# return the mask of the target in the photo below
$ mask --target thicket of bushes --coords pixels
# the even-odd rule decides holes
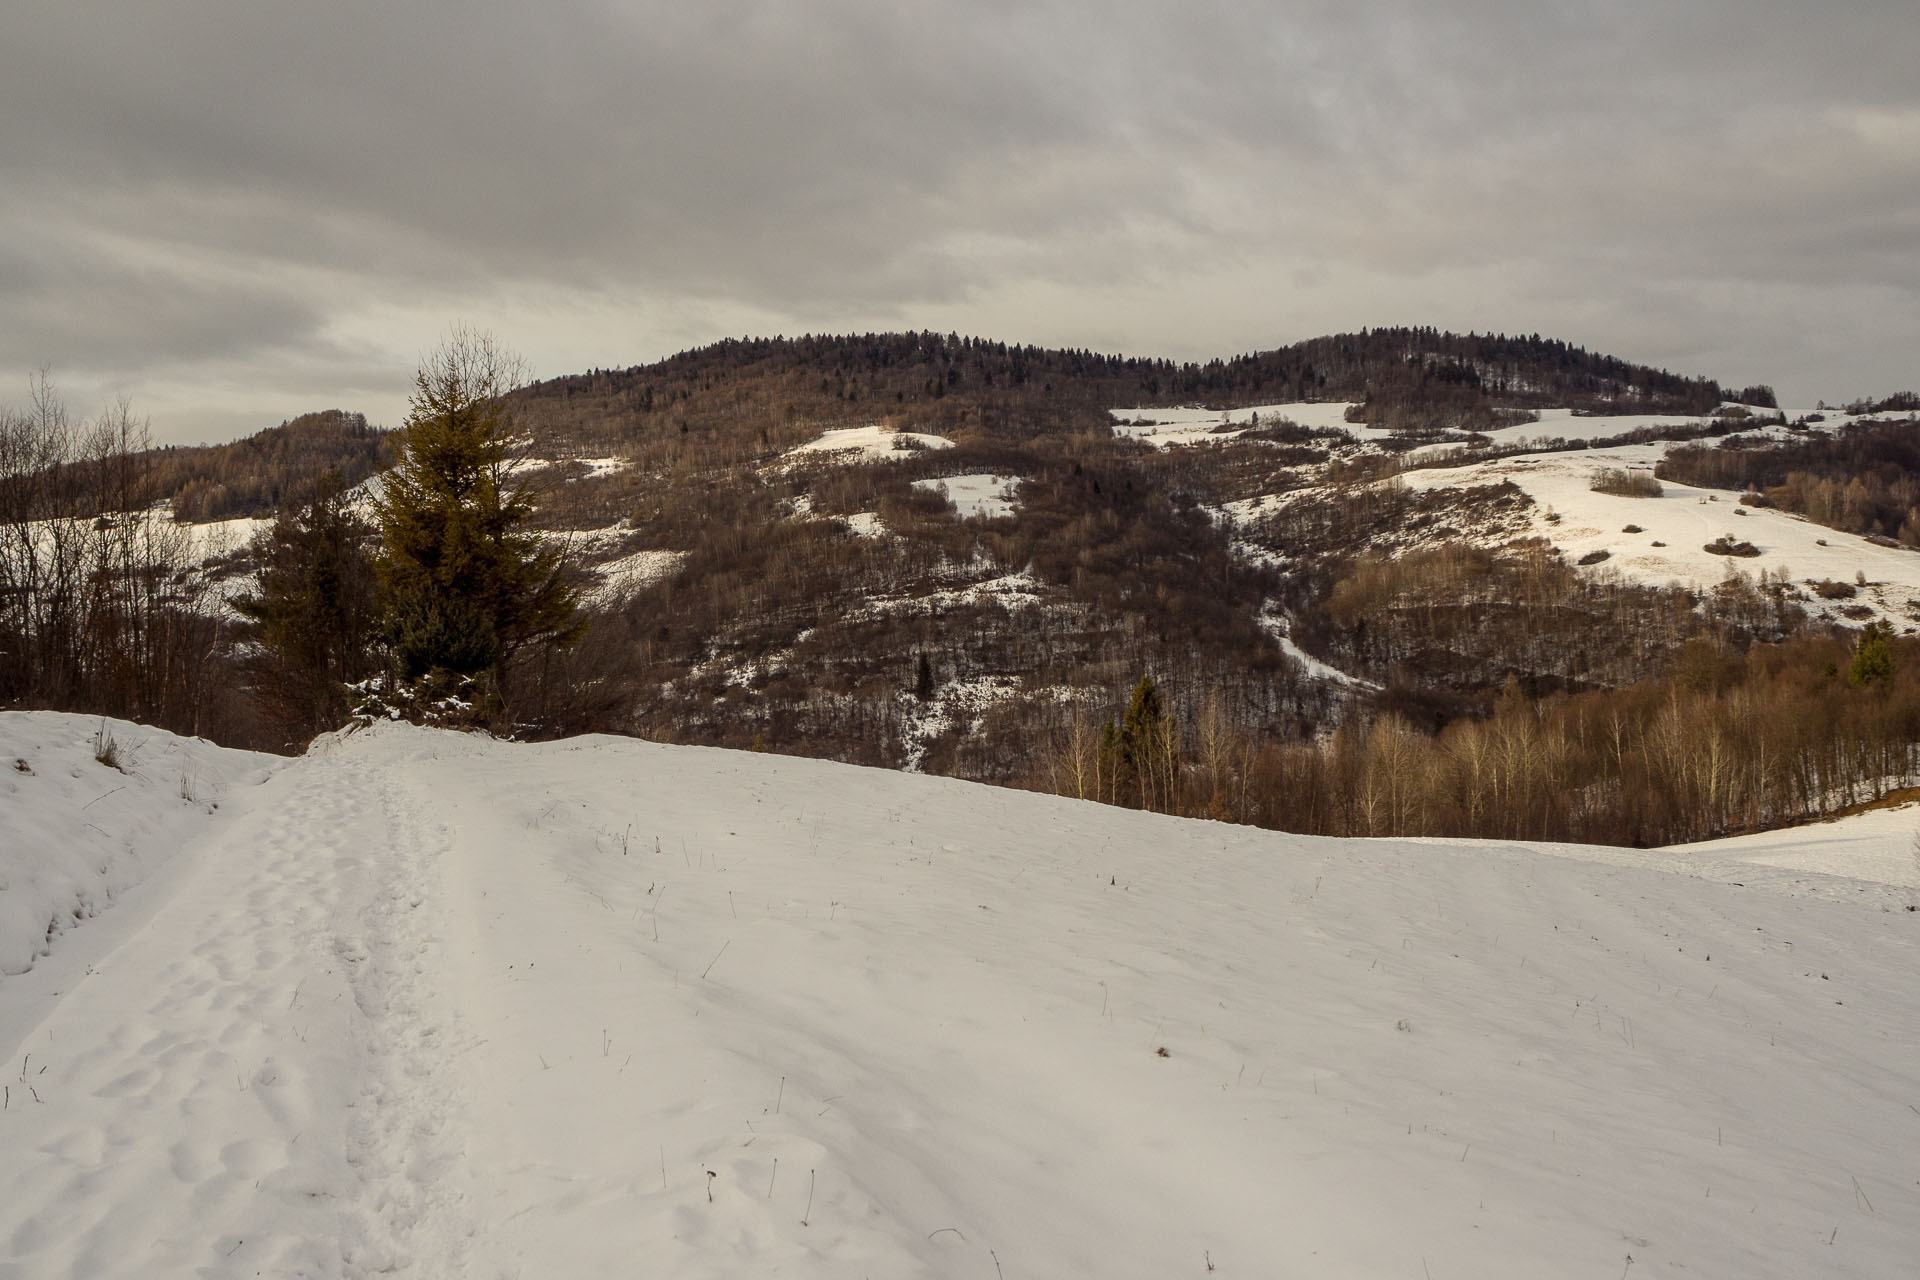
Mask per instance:
[[[1892,538],[1911,546],[1920,546],[1920,421],[1861,423],[1834,434],[1775,444],[1739,437],[1728,438],[1715,447],[1693,444],[1672,448],[1655,470],[1658,477],[1694,486],[1759,492],[1771,505],[1846,532]]]
[[[1532,699],[1510,684],[1487,717],[1455,721],[1434,734],[1391,712],[1343,726],[1319,742],[1276,746],[1234,731],[1205,703],[1178,715],[1179,787],[1166,809],[1306,833],[1341,836],[1440,836],[1659,845],[1790,823],[1884,796],[1913,782],[1920,765],[1920,643],[1874,630],[1859,640],[1806,636],[1737,653],[1703,637],[1681,648],[1664,676],[1613,690]],[[1129,802],[1125,786],[1100,794],[1099,738],[1083,724],[1077,737],[1071,726],[1055,735],[1051,755],[1027,784],[1057,793]]]
[[[1652,473],[1622,468],[1605,468],[1595,472],[1590,487],[1592,491],[1618,496],[1640,498],[1659,498],[1664,491],[1658,479]]]
[[[146,465],[146,427],[121,403],[88,424],[72,422],[51,386],[41,378],[26,410],[0,409],[0,705],[78,709],[154,723],[180,732],[232,739],[244,733],[245,712],[231,705],[218,660],[222,629],[205,579],[186,572],[191,548],[184,530],[145,514],[155,494]]]

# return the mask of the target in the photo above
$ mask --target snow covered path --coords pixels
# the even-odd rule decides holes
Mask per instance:
[[[457,1180],[436,1165],[453,1105],[434,1068],[450,1048],[424,987],[422,917],[436,914],[422,888],[433,850],[411,837],[403,804],[371,764],[348,756],[312,759],[235,798],[221,834],[166,875],[172,893],[131,934],[76,975],[50,1016],[15,1047],[5,1132],[7,1151],[40,1157],[0,1161],[0,1276],[371,1274],[424,1262],[414,1275],[466,1275]],[[93,928],[112,932],[112,913]]]
[[[1749,887],[1516,846],[1311,840],[813,761],[592,738],[527,747],[388,725],[334,742],[227,800],[215,836],[165,869],[149,895],[70,932],[26,979],[63,988],[32,1024],[0,1025],[9,1100],[0,1129],[0,1276],[1006,1276],[1422,1277],[1907,1275],[1920,1244],[1920,925],[1896,886],[1804,896],[1790,879]],[[1832,840],[1824,884],[1846,871]]]

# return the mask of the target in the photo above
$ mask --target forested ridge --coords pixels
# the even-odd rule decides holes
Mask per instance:
[[[162,447],[146,459],[148,482],[156,498],[169,501],[176,520],[196,522],[242,517],[271,517],[282,507],[310,502],[324,476],[335,471],[349,488],[393,464],[393,452],[389,434],[370,425],[364,415],[335,410],[304,414],[230,444]]]
[[[397,437],[341,410],[302,416],[232,445],[80,457],[5,472],[22,513],[129,511],[169,499],[176,518],[279,514],[273,537],[250,558],[221,565],[250,595],[233,615],[205,574],[129,561],[124,582],[158,582],[141,635],[179,635],[174,694],[142,699],[138,664],[101,660],[53,681],[12,671],[2,692],[13,705],[61,705],[149,716],[226,741],[288,749],[358,707],[471,721],[528,737],[598,730],[902,767],[1290,829],[1357,834],[1472,834],[1656,842],[1796,819],[1898,786],[1912,770],[1912,641],[1882,636],[1888,671],[1849,680],[1856,636],[1807,621],[1804,587],[1765,572],[1691,588],[1577,570],[1530,529],[1532,501],[1513,484],[1411,488],[1394,477],[1441,441],[1475,443],[1544,409],[1675,415],[1670,439],[1729,438],[1675,449],[1665,467],[1812,515],[1823,483],[1885,499],[1854,507],[1859,532],[1903,533],[1911,423],[1773,445],[1739,431],[1772,411],[1772,391],[1656,371],[1549,339],[1382,328],[1196,365],[924,333],[730,340],[646,366],[553,378],[499,394],[490,474],[559,556],[543,572],[580,606],[579,618],[529,650],[439,646],[476,617],[462,602],[400,607],[381,582],[377,526],[343,494],[393,461]],[[1273,417],[1185,448],[1159,449],[1113,431],[1111,409],[1299,403],[1351,404],[1345,431]],[[995,516],[965,518],[938,486],[967,476],[999,476],[1018,497]],[[51,635],[29,609],[64,598],[33,586],[1,597],[24,654]],[[827,431],[877,425],[893,447],[859,456],[794,452]],[[424,701],[392,700],[401,682],[431,679],[444,661],[453,677]],[[132,477],[118,496],[86,489],[92,474]],[[274,613],[255,584],[302,595]],[[1801,736],[1781,740],[1763,721],[1788,716]],[[1301,651],[1345,674],[1337,680],[1302,663]]]
[[[1709,379],[1683,377],[1538,336],[1456,335],[1429,328],[1382,328],[1303,341],[1273,350],[1197,363],[1015,345],[952,334],[908,333],[729,340],[648,365],[554,378],[520,392],[533,420],[585,442],[624,443],[635,435],[711,433],[717,425],[748,421],[775,444],[789,425],[897,413],[910,425],[941,431],[970,427],[1013,441],[1064,428],[1097,429],[1109,408],[1197,403],[1221,406],[1302,401],[1363,401],[1385,426],[1424,423],[1442,413],[1473,422],[1492,422],[1494,412],[1556,405],[1618,413],[1709,413],[1729,397],[1772,405],[1772,391],[1760,386],[1734,392]]]

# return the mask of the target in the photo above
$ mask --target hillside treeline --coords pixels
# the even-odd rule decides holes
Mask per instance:
[[[1015,345],[950,334],[917,333],[731,340],[626,370],[599,370],[537,384],[519,393],[521,407],[540,431],[568,435],[585,450],[636,447],[644,465],[670,464],[690,446],[714,456],[723,436],[737,449],[790,446],[805,439],[807,428],[897,414],[905,426],[956,435],[969,430],[1016,441],[1062,431],[1105,431],[1105,410],[1117,407],[1200,403],[1214,405],[1345,400],[1365,402],[1367,419],[1394,429],[1425,431],[1441,420],[1489,426],[1517,420],[1503,411],[1558,406],[1597,411],[1706,415],[1731,394],[1710,379],[1681,377],[1542,337],[1446,333],[1432,328],[1387,328],[1315,339],[1264,352],[1197,364]],[[1771,406],[1771,390],[1755,386],[1733,394]]]
[[[160,448],[147,459],[148,487],[156,500],[169,500],[176,521],[201,522],[241,517],[271,517],[282,507],[310,503],[325,476],[336,472],[349,489],[393,464],[391,434],[370,426],[362,414],[329,410],[304,415],[228,444]]]
[[[1920,546],[1920,421],[1854,423],[1833,435],[1813,435],[1780,445],[1745,437],[1732,437],[1713,447],[1692,443],[1671,448],[1656,468],[1657,477],[1695,486],[1753,492],[1769,503],[1823,525],[1852,533],[1890,538],[1910,546]]]
[[[1621,686],[1662,665],[1694,636],[1706,634],[1743,648],[1756,641],[1777,641],[1796,631],[1805,617],[1784,583],[1735,575],[1701,591],[1643,585],[1609,573],[1581,574],[1544,540],[1524,539],[1496,549],[1448,541],[1398,555],[1365,554],[1348,564],[1298,633],[1342,669],[1396,689],[1492,690],[1516,678],[1535,691]]]
[[[518,392],[519,408],[586,457],[618,449],[630,466],[589,480],[556,467],[540,516],[554,531],[623,522],[621,550],[671,549],[679,557],[661,579],[622,599],[608,599],[576,665],[607,646],[595,687],[614,727],[660,739],[799,753],[1006,783],[1033,774],[1064,711],[1151,668],[1172,706],[1210,704],[1221,728],[1272,747],[1325,732],[1355,705],[1386,705],[1425,728],[1485,715],[1507,679],[1534,693],[1615,687],[1660,666],[1697,633],[1739,646],[1791,632],[1798,613],[1780,591],[1738,579],[1698,597],[1577,574],[1545,545],[1476,552],[1459,540],[1524,529],[1528,499],[1514,486],[1419,492],[1378,480],[1380,459],[1346,440],[1276,422],[1255,438],[1161,452],[1111,435],[1093,386],[1133,377],[1120,402],[1139,401],[1165,369],[1081,353],[1038,352],[936,335],[727,343],[641,370],[587,374]],[[890,424],[945,435],[953,449],[898,449],[877,462],[782,459],[826,426],[868,423],[891,386]],[[1020,478],[1012,515],[966,522],[914,481],[982,471]],[[1308,677],[1269,633],[1276,610],[1309,650],[1381,687],[1379,694]],[[1255,495],[1284,495],[1231,524],[1216,513]],[[1540,344],[1574,368],[1585,359],[1571,347]]]
[[[154,500],[145,428],[122,403],[88,424],[72,422],[50,386],[39,380],[29,408],[0,410],[0,705],[80,710],[135,719],[185,733],[233,739],[235,700],[219,660],[221,629],[208,579],[185,571],[195,561],[187,531],[165,520],[148,518],[146,510]]]
[[[1487,717],[1459,720],[1432,734],[1392,713],[1345,726],[1314,743],[1272,746],[1236,733],[1205,703],[1182,716],[1169,707],[1161,754],[1175,763],[1156,763],[1145,786],[1138,767],[1103,744],[1121,729],[1094,730],[1085,715],[1056,731],[1049,756],[1027,782],[1047,791],[1311,834],[1342,836],[1446,836],[1653,846],[1784,825],[1873,800],[1913,783],[1920,756],[1920,640],[1895,640],[1876,628],[1861,639],[1808,635],[1738,654],[1702,637],[1683,648],[1666,675],[1614,690],[1532,699],[1510,684]]]
[[[633,634],[632,660],[614,680],[627,683],[632,728],[649,736],[814,754],[891,767],[907,763],[928,709],[912,698],[923,659],[938,689],[1076,687],[1118,681],[1144,659],[1230,690],[1246,721],[1295,730],[1327,715],[1328,695],[1304,683],[1255,621],[1279,579],[1234,555],[1226,534],[1180,486],[1193,481],[1173,455],[1041,439],[1026,447],[967,444],[880,463],[821,462],[709,476],[703,483],[643,486],[634,493],[629,526],[636,545],[676,547],[684,556],[669,576],[607,609],[614,625]],[[991,521],[959,520],[944,498],[912,482],[983,470],[1022,477],[1016,513]],[[923,767],[1006,780],[1019,766],[1015,759],[971,760],[972,714],[956,719],[926,749]],[[878,522],[882,533],[861,534],[849,522],[857,514]]]

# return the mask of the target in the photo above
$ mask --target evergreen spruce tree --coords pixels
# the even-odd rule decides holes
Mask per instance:
[[[1110,715],[1104,722],[1097,749],[1096,794],[1104,803],[1121,804],[1122,765],[1120,758],[1120,738],[1114,721]]]
[[[1897,663],[1892,647],[1892,628],[1885,619],[1876,619],[1863,628],[1848,670],[1848,682],[1855,686],[1890,682],[1897,668]]]
[[[1097,756],[1102,798],[1136,807],[1171,811],[1174,803],[1174,787],[1177,762],[1174,728],[1151,677],[1144,674],[1133,688],[1126,711],[1117,725],[1110,717],[1104,724],[1099,740]]]
[[[234,599],[233,607],[246,621],[240,635],[258,647],[247,665],[250,694],[293,743],[340,724],[348,711],[346,685],[370,674],[377,608],[375,582],[367,549],[373,529],[354,512],[339,472],[324,476],[311,502],[283,509],[260,541],[261,569],[257,591]]]
[[[1136,803],[1143,808],[1170,808],[1171,727],[1166,721],[1160,696],[1150,676],[1143,674],[1132,692],[1119,732],[1121,771],[1132,779],[1137,795]]]
[[[497,692],[501,672],[528,646],[574,643],[584,629],[574,590],[562,573],[559,554],[525,526],[534,509],[530,496],[509,474],[510,425],[504,397],[520,377],[520,365],[486,336],[459,329],[420,369],[397,459],[376,505],[384,545],[376,565],[384,592],[384,627],[399,674],[408,680],[439,671],[492,678]]]

